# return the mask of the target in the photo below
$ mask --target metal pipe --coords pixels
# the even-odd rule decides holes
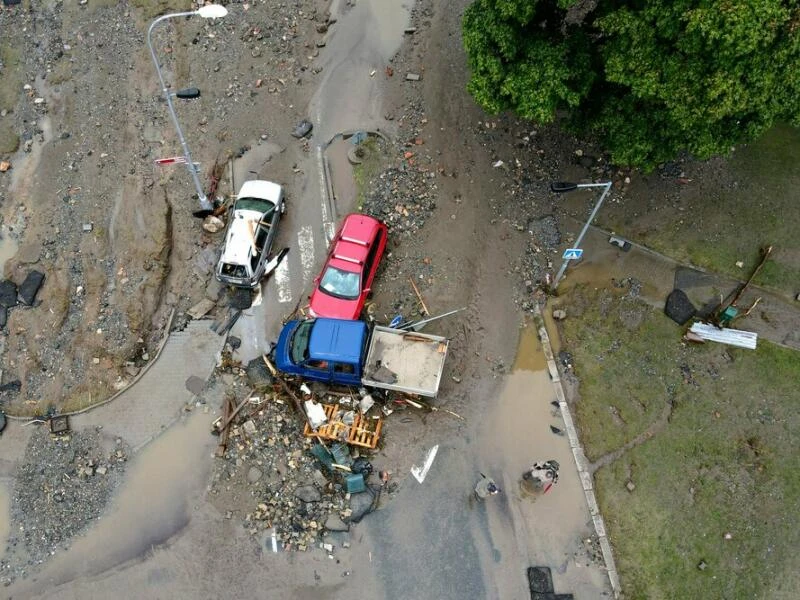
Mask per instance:
[[[582,184],[577,184],[575,188],[581,188],[604,187],[603,192],[591,213],[588,219],[578,237],[573,247],[580,248],[581,243],[590,225],[600,208],[604,200],[612,185],[612,181],[602,183]],[[564,274],[569,263],[569,259],[564,259],[561,266],[554,279],[551,290],[555,291],[560,281]]]
[[[198,11],[189,11],[185,12],[172,13],[160,16],[152,22],[148,29],[147,36],[147,42],[160,82],[163,94],[167,102],[169,112],[178,135],[186,163],[187,168],[190,173],[199,199],[201,210],[212,210],[212,206],[204,193],[197,174],[197,169],[192,160],[189,148],[182,132],[172,101],[171,95],[166,85],[161,71],[159,62],[153,47],[151,39],[151,35],[154,28],[157,24],[170,18],[197,15]]]

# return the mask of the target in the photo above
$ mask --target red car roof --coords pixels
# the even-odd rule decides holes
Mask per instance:
[[[341,233],[334,248],[333,254],[329,263],[343,270],[352,271],[360,270],[359,263],[363,264],[366,259],[369,248],[367,240],[371,240],[375,234],[375,230],[381,226],[380,222],[373,218],[362,214],[350,214],[343,222]]]
[[[374,218],[363,214],[351,214],[346,216],[335,239],[335,243],[321,272],[324,273],[328,266],[332,266],[343,271],[359,273],[363,271],[370,247],[369,243],[375,239],[378,230],[386,227],[381,222]],[[357,319],[363,305],[363,296],[356,299],[343,299],[328,294],[316,287],[311,296],[311,307],[314,312],[327,317],[350,319]]]

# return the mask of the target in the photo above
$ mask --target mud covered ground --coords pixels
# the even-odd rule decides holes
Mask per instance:
[[[190,213],[198,208],[189,176],[181,167],[155,168],[153,159],[181,153],[146,46],[146,28],[159,9],[184,9],[189,3],[36,3],[26,0],[17,7],[0,6],[0,159],[12,164],[0,177],[0,207],[4,276],[19,284],[33,268],[46,274],[35,307],[12,307],[0,339],[1,384],[20,382],[0,394],[3,410],[17,414],[67,412],[101,400],[126,385],[153,356],[174,312],[179,323],[185,311],[205,296],[221,236],[204,232]],[[592,197],[576,194],[557,196],[549,192],[550,181],[612,178],[615,182],[608,204],[611,215],[640,216],[642,228],[650,227],[655,210],[666,222],[685,211],[687,176],[729,189],[734,178],[726,161],[672,164],[647,177],[613,168],[589,141],[575,139],[554,126],[539,127],[508,116],[486,116],[464,92],[467,73],[459,32],[465,2],[418,1],[412,11],[409,32],[398,55],[380,73],[386,112],[398,131],[386,144],[378,170],[366,178],[362,209],[383,218],[390,227],[390,247],[375,293],[376,316],[413,315],[419,304],[408,280],[413,278],[433,313],[465,307],[458,319],[443,321],[437,331],[453,340],[439,404],[468,417],[477,416],[494,380],[510,369],[523,316],[542,297],[538,285],[561,264],[557,249],[588,213]],[[154,41],[167,81],[203,90],[200,100],[175,103],[208,191],[212,166],[244,153],[253,134],[279,148],[269,166],[293,197],[308,182],[298,168],[318,140],[297,141],[289,134],[305,113],[322,71],[316,60],[325,37],[336,31],[328,19],[329,1],[298,0],[290,3],[269,1],[228,4],[231,13],[221,21],[175,20],[156,29]],[[246,478],[270,478],[266,464],[260,474],[235,466],[218,469],[218,482],[236,476],[231,495],[240,494],[242,515],[259,509]],[[425,444],[432,436],[400,421],[387,437],[383,455],[396,459],[405,443]],[[460,430],[454,420],[436,433],[441,437]],[[96,490],[99,507],[112,491],[111,486]],[[394,461],[406,473],[412,457]],[[97,441],[92,457],[108,458]],[[418,82],[405,81],[406,72],[422,74]],[[82,530],[77,515],[68,532]]]

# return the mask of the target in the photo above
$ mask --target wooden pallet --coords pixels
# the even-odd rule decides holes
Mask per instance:
[[[353,424],[350,426],[347,441],[351,444],[367,448],[374,449],[377,445],[382,427],[382,418],[372,419],[364,416],[357,412]]]
[[[344,441],[350,444],[371,449],[376,448],[382,427],[382,418],[370,419],[356,412],[352,426],[347,424],[336,418],[337,413],[341,410],[339,406],[332,404],[322,404],[328,421],[314,431],[307,422],[304,428],[304,437],[316,437],[327,440],[338,441]]]

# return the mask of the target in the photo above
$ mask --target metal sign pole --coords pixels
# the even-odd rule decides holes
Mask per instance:
[[[602,183],[584,184],[578,184],[574,187],[579,188],[604,187],[603,192],[591,213],[583,228],[572,248],[579,249],[582,241],[591,223],[602,205],[603,202],[612,185],[612,181]],[[566,270],[569,263],[569,259],[564,259],[561,266],[554,279],[551,289],[555,291]]]
[[[187,12],[171,13],[159,17],[152,22],[148,29],[147,36],[147,42],[159,79],[164,96],[167,102],[168,109],[177,132],[186,162],[187,168],[191,175],[198,197],[200,204],[202,210],[210,210],[213,208],[203,191],[202,187],[197,174],[197,169],[194,164],[186,141],[184,137],[172,102],[171,95],[164,81],[157,56],[152,45],[151,38],[152,32],[155,26],[160,22],[170,18],[196,15],[198,11],[189,11]]]

